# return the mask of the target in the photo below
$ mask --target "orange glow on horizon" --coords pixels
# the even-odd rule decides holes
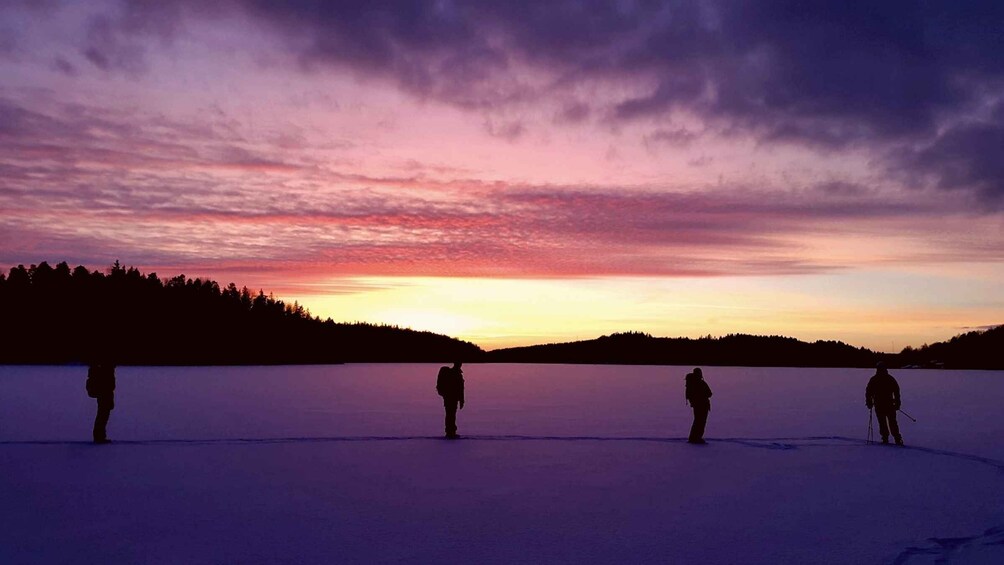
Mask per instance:
[[[978,305],[979,295],[993,295],[995,288],[976,281],[945,280],[944,285],[965,284],[971,291],[972,306],[964,299],[957,304],[938,304],[936,284],[925,293],[905,294],[901,286],[911,284],[914,275],[876,272],[857,275],[807,275],[794,284],[765,277],[680,278],[486,279],[471,278],[383,277],[342,279],[345,293],[294,293],[289,296],[310,308],[313,314],[339,321],[368,321],[437,332],[470,341],[487,349],[587,339],[616,332],[639,331],[665,337],[695,337],[736,333],[787,335],[805,340],[836,340],[881,351],[897,351],[905,347],[947,339],[973,325],[999,323],[1004,317],[1004,304],[992,311]],[[871,285],[876,295],[863,302],[854,289],[856,285]]]

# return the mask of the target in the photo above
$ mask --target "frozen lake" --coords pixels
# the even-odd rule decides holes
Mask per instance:
[[[458,416],[461,442],[442,441],[442,404],[434,389],[438,365],[367,365],[272,367],[118,368],[116,404],[109,426],[110,446],[88,444],[96,403],[84,393],[84,367],[0,367],[0,563],[143,563],[523,562],[668,563],[696,560],[725,563],[1001,563],[1004,558],[1004,414],[1004,372],[894,370],[903,391],[903,408],[919,421],[899,417],[907,449],[864,444],[869,416],[862,397],[870,370],[704,367],[714,394],[705,447],[684,444],[692,415],[683,400],[683,376],[691,367],[654,367],[466,364],[467,406]]]

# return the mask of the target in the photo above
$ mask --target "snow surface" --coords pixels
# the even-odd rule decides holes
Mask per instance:
[[[434,391],[437,365],[364,365],[285,367],[119,368],[115,410],[109,423],[110,446],[88,444],[96,403],[84,393],[84,367],[0,367],[0,563],[684,563],[1004,563],[1004,412],[1004,372],[893,370],[903,389],[904,407],[918,422],[899,417],[908,448],[867,444],[863,391],[871,370],[704,368],[715,394],[705,447],[684,443],[692,415],[683,402],[683,375],[691,368],[466,364],[467,406],[459,415],[460,441],[442,440],[442,404]]]

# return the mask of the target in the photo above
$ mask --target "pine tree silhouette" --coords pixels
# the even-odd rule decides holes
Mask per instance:
[[[166,280],[116,262],[104,273],[79,266],[71,270],[64,261],[53,268],[47,263],[12,268],[6,276],[0,275],[0,305],[6,338],[0,343],[0,363],[54,363],[85,362],[99,355],[113,358],[117,364],[259,364],[382,361],[442,362],[457,359],[478,360],[484,352],[475,345],[438,334],[370,324],[341,324],[317,318],[298,303],[288,304],[260,289],[256,294],[231,282],[224,290],[214,281],[180,275]]]

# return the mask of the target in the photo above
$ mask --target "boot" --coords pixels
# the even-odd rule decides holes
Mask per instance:
[[[889,443],[888,439],[889,438],[884,436],[884,437],[881,438],[881,443],[883,444],[887,444]]]
[[[904,446],[904,443],[902,437],[896,437],[895,440],[895,444],[898,446]]]

